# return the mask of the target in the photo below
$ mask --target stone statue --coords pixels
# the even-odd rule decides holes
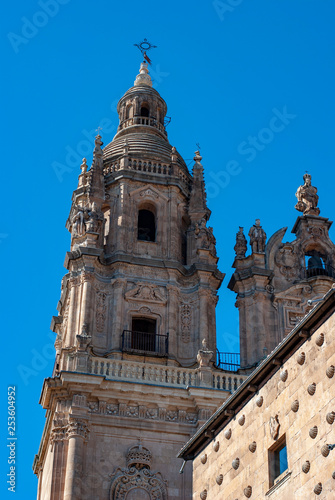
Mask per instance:
[[[243,227],[239,227],[239,231],[236,235],[236,243],[234,247],[234,249],[236,253],[236,258],[238,259],[245,258],[246,250],[247,252],[247,241],[244,235],[243,231]]]
[[[198,248],[209,250],[212,256],[216,257],[216,239],[214,236],[212,227],[206,227],[206,220],[207,219],[203,218],[195,224],[195,237],[198,241]]]
[[[81,171],[81,174],[85,174],[87,171],[88,166],[87,165],[87,159],[85,158],[83,158],[82,163],[80,167]]]
[[[252,249],[252,253],[264,253],[265,249],[266,238],[266,234],[261,225],[260,224],[260,219],[256,219],[255,223],[251,228],[248,234],[250,238],[250,244]]]
[[[86,222],[89,218],[89,216],[86,208],[82,207],[78,205],[75,205],[74,210],[75,208],[75,212],[71,220],[72,226],[72,235],[73,237],[82,236],[86,231]]]
[[[303,212],[303,215],[319,215],[320,210],[317,206],[319,198],[317,194],[317,189],[311,185],[311,175],[307,173],[303,176],[304,181],[304,185],[299,186],[298,191],[297,189],[296,196],[299,202],[294,206],[298,211]]]
[[[98,209],[98,206],[96,202],[93,202],[91,208],[88,212],[88,216],[87,229],[88,232],[98,232],[100,224],[100,223],[103,219],[103,215],[101,211],[101,210]]]

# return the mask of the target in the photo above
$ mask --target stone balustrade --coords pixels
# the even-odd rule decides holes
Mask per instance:
[[[138,116],[134,117],[128,118],[119,124],[119,130],[120,130],[136,125],[141,125],[154,127],[160,130],[166,137],[166,133],[165,126],[152,117],[147,117]]]
[[[108,379],[114,380],[131,381],[139,381],[142,383],[151,383],[155,385],[171,386],[188,387],[197,387],[202,386],[199,375],[201,368],[194,369],[154,364],[134,362],[127,360],[120,360],[91,357],[89,363],[89,373],[92,374],[104,376]],[[233,392],[243,383],[246,377],[245,375],[237,375],[219,370],[213,370],[213,375],[211,388]]]

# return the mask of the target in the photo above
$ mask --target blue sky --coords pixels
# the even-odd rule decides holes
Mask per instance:
[[[44,412],[38,404],[43,379],[51,374],[54,356],[52,347],[54,336],[48,328],[59,298],[64,258],[71,239],[64,226],[70,208],[72,191],[76,188],[81,157],[86,156],[91,163],[95,129],[101,125],[104,144],[112,140],[118,123],[116,111],[117,100],[132,86],[141,61],[140,52],[133,45],[145,37],[158,47],[151,51],[153,84],[166,101],[171,122],[168,127],[169,140],[187,160],[192,159],[199,142],[206,176],[211,221],[217,241],[220,269],[227,274],[221,289],[217,311],[218,341],[221,350],[238,351],[237,313],[234,294],[226,289],[232,270],[234,238],[239,226],[244,226],[246,234],[257,217],[269,236],[279,228],[289,226],[285,240],[293,239],[290,233],[298,213],[294,208],[296,191],[306,170],[312,174],[312,183],[319,189],[321,216],[334,218],[334,98],[334,26],[335,4],[332,0],[248,0],[144,2],[123,2],[76,0],[17,1],[7,4],[1,17],[2,51],[4,72],[1,84],[3,119],[1,123],[3,206],[0,233],[0,249],[3,256],[2,277],[3,333],[4,339],[1,417],[2,426],[1,472],[8,473],[6,441],[6,397],[8,385],[16,385],[18,430],[16,499],[35,499],[37,482],[31,471],[34,455],[37,451],[44,424]],[[3,478],[0,497],[11,498]]]

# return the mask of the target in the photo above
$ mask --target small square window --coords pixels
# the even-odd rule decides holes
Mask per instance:
[[[282,474],[288,469],[287,450],[286,443],[286,439],[285,435],[277,441],[269,450],[268,454],[269,460],[269,473],[270,487],[274,485],[279,479]]]

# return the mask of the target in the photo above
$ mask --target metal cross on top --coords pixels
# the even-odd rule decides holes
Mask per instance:
[[[100,134],[100,130],[101,132],[102,128],[101,126],[98,126],[96,130],[98,134],[99,136]]]
[[[138,47],[138,48],[141,52],[145,60],[150,64],[151,64],[151,60],[150,59],[147,55],[146,52],[151,49],[153,48],[157,48],[158,47],[154,45],[149,42],[148,41],[145,37],[144,40],[138,44],[134,44],[134,46]]]

